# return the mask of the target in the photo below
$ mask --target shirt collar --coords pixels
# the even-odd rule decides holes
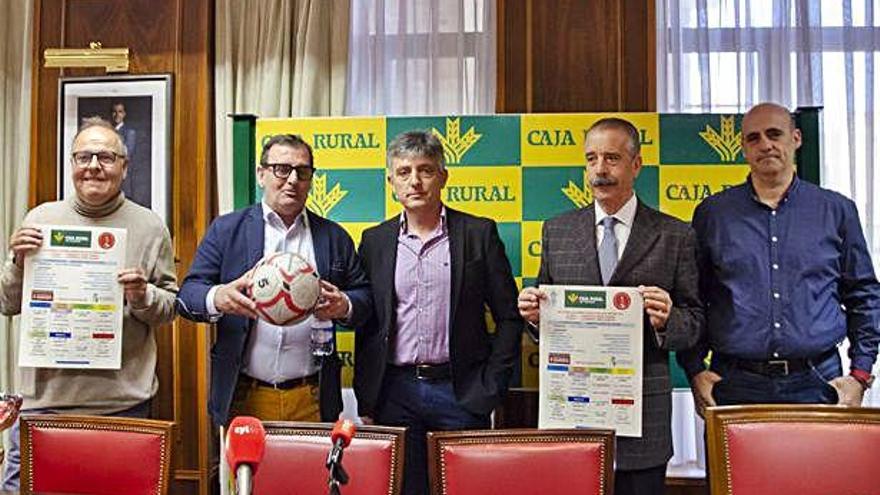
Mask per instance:
[[[636,194],[634,192],[631,197],[613,216],[620,223],[627,226],[632,226],[638,203]],[[605,217],[609,216],[602,208],[597,200],[595,203],[595,224],[598,226]]]
[[[288,232],[292,231],[298,227],[309,228],[309,223],[305,207],[301,212],[294,220],[290,227],[288,228],[281,217],[264,201],[261,201],[262,212],[264,221],[268,224],[283,229]]]
[[[446,210],[445,205],[441,204],[440,219],[440,224],[438,227],[437,232],[447,232],[447,225]],[[404,235],[408,235],[408,228],[405,209],[400,215],[400,234]]]
[[[780,199],[779,204],[780,206],[788,201],[789,199],[793,199],[796,195],[799,189],[800,180],[796,173],[795,173],[792,181]],[[751,198],[755,201],[763,205],[754,188],[751,173],[749,173],[746,180],[748,187],[748,191]]]

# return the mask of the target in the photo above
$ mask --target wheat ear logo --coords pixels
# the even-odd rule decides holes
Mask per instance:
[[[447,134],[443,135],[440,131],[435,128],[432,129],[433,134],[438,137],[444,148],[444,154],[446,162],[450,164],[458,164],[469,150],[483,136],[475,131],[474,127],[469,128],[464,134],[461,134],[460,118],[446,118],[446,125]]]
[[[582,208],[587,206],[593,201],[592,192],[585,177],[584,185],[582,188],[570,180],[566,186],[561,189],[561,192],[578,208]]]
[[[720,133],[707,124],[704,131],[699,132],[700,137],[718,153],[722,162],[735,162],[738,155],[741,149],[741,132],[735,131],[735,120],[734,116],[720,116],[721,128]]]
[[[307,200],[307,207],[323,217],[328,217],[331,211],[349,192],[342,189],[338,181],[328,192],[327,179],[327,174],[316,173],[313,178],[313,182],[310,194]]]

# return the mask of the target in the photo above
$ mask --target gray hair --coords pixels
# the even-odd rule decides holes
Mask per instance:
[[[412,130],[397,135],[388,146],[387,151],[387,172],[391,172],[393,159],[408,158],[427,158],[431,159],[437,163],[441,171],[446,169],[445,157],[443,146],[439,139],[431,131],[425,130]]]
[[[640,151],[640,137],[639,132],[632,123],[624,119],[612,117],[603,118],[594,123],[585,133],[585,139],[592,131],[611,130],[616,130],[624,132],[628,138],[628,150],[633,157],[639,155]]]
[[[97,127],[106,129],[112,132],[115,137],[118,144],[118,148],[121,152],[120,156],[124,158],[128,158],[128,150],[121,136],[117,132],[114,126],[110,122],[103,118],[98,116],[92,116],[83,119],[79,128],[74,137],[73,142],[86,130]]]

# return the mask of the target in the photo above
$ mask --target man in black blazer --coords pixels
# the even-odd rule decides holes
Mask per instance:
[[[443,205],[441,194],[448,178],[442,145],[431,132],[416,131],[399,134],[389,146],[387,177],[405,212],[363,232],[360,255],[373,289],[374,317],[355,333],[355,363],[354,386],[360,416],[368,423],[407,427],[404,494],[427,494],[426,431],[483,428],[490,427],[489,414],[506,393],[520,350],[520,340],[523,323],[516,308],[517,289],[495,222],[453,210]],[[488,331],[485,315],[487,306],[495,323],[495,332]]]
[[[618,437],[617,444],[615,495],[663,495],[666,465],[672,454],[671,421],[671,387],[668,365],[668,351],[685,349],[695,344],[705,317],[699,300],[695,234],[687,224],[643,205],[634,194],[634,182],[642,166],[638,132],[632,124],[622,119],[610,118],[598,121],[587,132],[585,147],[588,174],[595,202],[586,208],[565,213],[545,222],[542,235],[542,254],[538,284],[627,286],[639,288],[644,298],[645,309],[643,363],[642,437]],[[521,314],[535,329],[539,318],[539,300],[547,296],[537,288],[526,288],[520,294],[518,303]]]

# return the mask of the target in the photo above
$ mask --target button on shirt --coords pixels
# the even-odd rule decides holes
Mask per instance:
[[[398,365],[421,364],[441,364],[449,361],[448,327],[451,290],[451,263],[445,206],[441,211],[441,221],[437,228],[424,240],[408,231],[405,214],[401,214],[401,225],[397,247],[397,258],[395,271],[396,317],[397,326],[391,355],[392,363]]]
[[[318,367],[312,358],[310,348],[310,317],[297,324],[288,326],[277,326],[259,318],[250,333],[245,352],[245,359],[241,371],[247,375],[269,383],[277,383],[296,378],[312,375],[318,371]],[[281,218],[264,202],[262,204],[264,225],[264,256],[278,252],[296,253],[308,261],[312,266],[316,266],[314,246],[307,216],[305,209],[288,228]],[[209,291],[206,302],[209,313],[217,313],[212,301],[216,287]]]
[[[623,253],[631,231],[637,207],[637,199],[634,193],[629,200],[612,216],[617,220],[614,225],[614,232],[618,242],[618,261]],[[605,230],[601,223],[604,218],[609,215],[602,209],[598,201],[594,203],[595,209],[596,246],[600,246],[604,238]]]
[[[701,290],[707,307],[708,343],[704,339],[694,350],[679,353],[679,360],[690,377],[703,369],[702,361],[710,347],[715,351],[742,359],[807,358],[816,356],[838,344],[849,334],[852,368],[869,371],[875,361],[880,334],[880,291],[854,203],[845,197],[796,178],[776,209],[759,202],[750,181],[708,198],[695,211],[693,223],[700,247]]]

